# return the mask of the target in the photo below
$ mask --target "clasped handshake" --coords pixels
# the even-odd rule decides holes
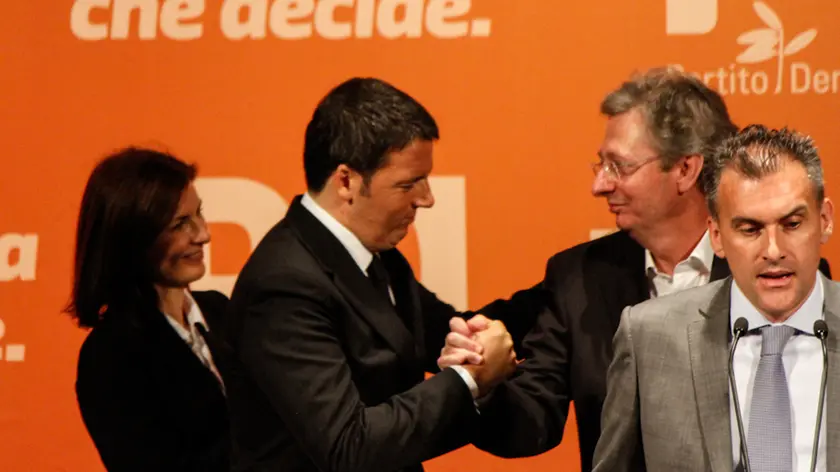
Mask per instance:
[[[516,368],[516,356],[511,335],[501,321],[489,319],[482,315],[476,315],[468,320],[456,316],[450,320],[450,332],[446,337],[446,341],[438,361],[439,369],[455,366],[463,366],[478,386],[478,398],[486,395],[497,385],[512,375]]]

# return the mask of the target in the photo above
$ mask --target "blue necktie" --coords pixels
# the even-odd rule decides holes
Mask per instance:
[[[747,440],[751,469],[755,472],[791,472],[793,464],[792,453],[792,436],[791,405],[786,376],[782,359],[782,353],[785,345],[795,332],[794,328],[782,325],[761,327],[762,340],[761,355],[754,383],[750,412],[749,428]]]

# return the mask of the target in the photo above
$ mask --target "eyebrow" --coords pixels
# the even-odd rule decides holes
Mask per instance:
[[[423,176],[419,176],[412,179],[402,180],[397,182],[396,184],[398,185],[402,185],[412,183],[412,184],[420,181],[428,177],[427,175],[421,175]]]
[[[743,224],[756,225],[763,225],[763,222],[751,218],[739,216],[734,216],[732,220],[731,226],[734,228]],[[807,205],[801,204],[780,218],[779,221],[782,221],[787,219],[807,212]]]
[[[606,160],[615,161],[627,162],[629,159],[619,154],[612,152],[605,152],[600,149],[597,153],[597,155],[601,161],[608,161]]]
[[[177,221],[185,219],[190,217],[190,213],[184,213],[180,214],[176,214],[174,218],[175,221]],[[200,210],[203,208],[203,202],[204,201],[200,200],[198,202],[197,209]]]

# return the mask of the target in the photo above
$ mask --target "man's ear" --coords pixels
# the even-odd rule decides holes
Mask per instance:
[[[716,218],[709,216],[707,222],[709,230],[710,242],[714,252],[720,259],[725,259],[725,253],[722,242],[720,227],[719,222]]]
[[[823,201],[820,211],[820,215],[822,228],[821,243],[825,244],[829,239],[833,231],[833,203],[827,196]]]
[[[697,186],[703,167],[704,159],[702,155],[696,154],[681,157],[681,159],[676,163],[677,170],[679,174],[677,182],[678,188],[678,192],[682,194],[686,193]]]
[[[334,188],[337,194],[342,201],[352,204],[354,200],[362,191],[364,183],[361,174],[355,171],[345,164],[340,164],[330,176],[327,183]]]

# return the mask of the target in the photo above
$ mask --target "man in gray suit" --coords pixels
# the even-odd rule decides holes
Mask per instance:
[[[810,139],[786,129],[774,130],[752,125],[724,142],[713,157],[706,193],[710,213],[710,237],[717,256],[727,258],[733,277],[694,289],[625,308],[613,343],[615,354],[608,373],[608,391],[603,410],[602,433],[595,452],[594,471],[731,471],[735,467],[755,471],[810,471],[815,431],[820,430],[816,470],[840,470],[840,285],[818,274],[821,247],[833,230],[833,204],[824,195],[823,175],[819,156]],[[823,367],[822,343],[814,334],[827,325],[828,369],[824,418],[817,422]],[[733,326],[746,329],[734,352],[733,370],[736,395],[732,395],[728,375]],[[736,404],[740,406],[745,444],[741,445]]]

